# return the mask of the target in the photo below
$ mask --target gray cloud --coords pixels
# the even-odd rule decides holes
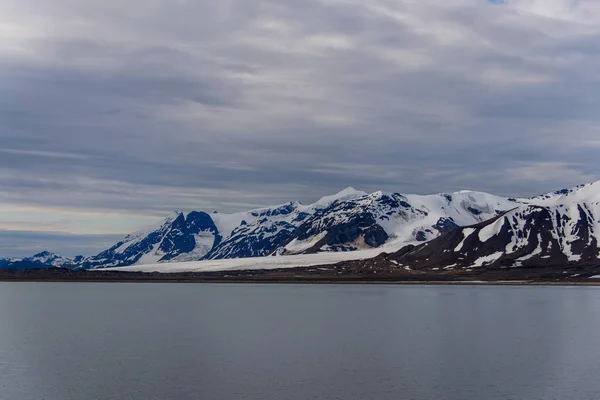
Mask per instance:
[[[142,7],[130,0],[95,2],[10,0],[0,6],[0,161],[0,213],[14,216],[0,227],[34,230],[40,218],[39,228],[93,233],[110,229],[95,222],[104,213],[154,220],[172,209],[216,209],[228,211],[298,199],[306,202],[350,185],[363,189],[426,193],[467,188],[507,195],[532,195],[598,178],[596,155],[599,100],[596,92],[600,54],[600,12],[587,3],[516,0],[498,4],[473,0],[460,0],[447,5],[430,2],[327,0],[300,1],[236,0],[181,2],[154,1]],[[89,214],[79,225],[73,221],[59,225],[52,214]]]

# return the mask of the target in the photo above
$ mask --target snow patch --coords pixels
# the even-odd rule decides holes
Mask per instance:
[[[497,235],[501,230],[504,224],[505,220],[504,218],[500,218],[495,222],[484,227],[479,231],[479,240],[484,243],[491,238]]]
[[[307,250],[314,246],[327,235],[328,231],[324,231],[307,239],[303,240],[293,239],[290,243],[285,246],[285,252],[291,254],[299,253],[303,251]]]
[[[125,241],[123,244],[116,249],[115,248],[114,253],[119,254],[121,254],[126,251],[126,249],[130,247],[133,244],[132,241]]]
[[[504,253],[502,252],[496,252],[496,253],[486,256],[481,257],[477,260],[470,266],[471,268],[476,267],[480,267],[484,265],[485,264],[491,263],[495,261],[501,257]]]
[[[153,245],[152,250],[149,252],[143,255],[136,263],[136,265],[153,264],[158,263],[158,261],[164,256],[155,249],[159,248],[160,244],[161,243],[156,243],[158,244]]]
[[[475,229],[473,228],[464,228],[462,232],[463,236],[463,240],[458,244],[454,250],[454,252],[459,252],[462,248],[466,239],[474,232],[475,232]]]

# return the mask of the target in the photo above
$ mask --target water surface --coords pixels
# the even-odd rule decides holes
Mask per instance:
[[[307,285],[108,283],[0,283],[0,400],[120,400],[255,399],[259,400],[308,399],[457,399],[523,399],[598,400],[600,393],[600,289],[590,287],[426,286],[362,285]]]

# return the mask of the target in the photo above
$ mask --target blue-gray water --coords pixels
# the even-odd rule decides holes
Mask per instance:
[[[265,285],[30,283],[0,283],[0,400],[118,400],[255,399],[259,400],[306,399],[461,399],[527,399],[600,399],[600,289],[581,287],[508,287],[353,285]]]

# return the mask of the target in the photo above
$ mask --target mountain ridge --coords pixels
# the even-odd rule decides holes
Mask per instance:
[[[567,274],[569,268],[600,266],[600,181],[546,195],[538,196],[525,200],[523,204],[496,217],[480,223],[455,229],[421,245],[409,245],[384,257],[396,267],[422,271],[442,271],[486,269],[537,268],[542,267],[557,268],[564,267]]]
[[[349,251],[381,247],[382,251],[409,243],[417,243],[430,240],[449,230],[486,220],[520,204],[518,199],[510,199],[481,192],[465,191],[427,195],[402,194],[379,191],[370,194],[349,187],[333,195],[323,197],[312,204],[304,205],[298,201],[231,214],[207,213],[202,211],[174,212],[159,224],[126,236],[113,246],[94,256],[56,262],[47,265],[76,269],[92,269],[158,263],[311,253],[330,251]],[[11,261],[14,266],[18,261],[31,262],[25,259]]]

